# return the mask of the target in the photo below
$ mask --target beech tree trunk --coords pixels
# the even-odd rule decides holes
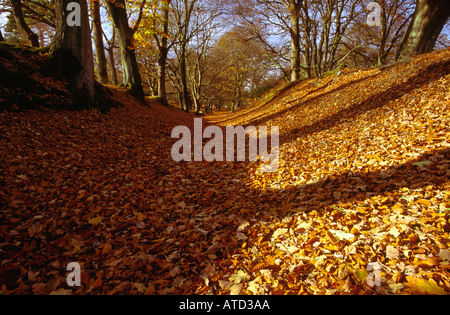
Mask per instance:
[[[182,107],[185,112],[189,112],[191,107],[190,97],[188,92],[187,69],[187,58],[186,53],[188,41],[189,27],[191,16],[195,1],[188,2],[188,0],[184,0],[184,22],[182,26],[182,36],[180,46],[180,59],[179,63],[180,69],[181,97],[181,101]]]
[[[114,27],[113,29],[113,33],[111,39],[112,40],[108,40],[105,35],[105,38],[108,44],[108,46],[106,49],[107,53],[108,52],[110,68],[111,72],[112,79],[112,83],[117,86],[118,84],[117,72],[115,64],[114,52],[115,44],[115,39],[116,33]]]
[[[107,3],[112,19],[117,32],[119,43],[122,58],[123,70],[123,84],[131,89],[131,94],[140,100],[145,102],[144,92],[142,87],[142,83],[135,52],[133,45],[133,32],[128,23],[128,16],[127,16],[125,0],[116,0],[114,1],[107,1]]]
[[[161,54],[158,60],[158,96],[160,101],[163,105],[167,105],[166,81],[166,67],[167,53],[167,49],[165,49],[161,50]]]
[[[180,69],[181,93],[181,97],[182,97],[181,101],[183,109],[185,112],[189,112],[191,106],[187,82],[187,75],[186,66],[187,68],[186,59],[186,43],[183,43],[182,45],[180,61]]]
[[[69,86],[75,103],[80,107],[84,107],[93,102],[95,91],[94,84],[95,84],[93,56],[87,0],[55,0],[56,31],[50,49],[50,69],[57,77],[66,77],[69,81]],[[67,15],[72,12],[67,11],[67,5],[71,2],[76,2],[80,4],[80,10],[81,26],[69,26],[67,23]]]
[[[300,30],[299,17],[300,9],[299,5],[298,0],[289,0],[289,8],[291,23],[291,28],[290,32],[291,38],[291,83],[300,79]]]
[[[27,24],[23,15],[22,8],[21,0],[11,0],[11,3],[16,23],[23,32],[27,34],[28,39],[33,47],[39,47],[39,39],[38,35],[33,32],[29,27]]]
[[[108,48],[108,53],[110,66],[113,82],[114,85],[118,85],[118,81],[117,72],[115,65],[114,51],[114,47],[113,46]]]
[[[158,61],[158,96],[160,101],[163,105],[167,105],[166,81],[166,67],[168,52],[168,37],[164,34],[168,34],[169,5],[170,1],[168,1],[167,5],[164,9],[163,14],[163,33],[161,41],[160,51],[160,55]]]
[[[103,42],[103,34],[101,21],[100,8],[100,4],[99,0],[94,0],[91,4],[91,8],[93,24],[94,35],[94,39],[96,55],[96,61],[98,76],[100,83],[104,84],[108,84],[108,78],[107,65],[104,45]]]
[[[434,48],[437,39],[450,15],[450,0],[418,0],[412,20],[407,30],[397,53],[397,60],[401,60],[420,54],[431,52]]]

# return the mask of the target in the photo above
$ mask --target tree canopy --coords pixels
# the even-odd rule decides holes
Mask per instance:
[[[94,46],[96,77],[99,82],[117,84],[121,82],[142,100],[144,94],[158,97],[163,104],[177,104],[187,111],[192,110],[196,113],[225,108],[232,110],[247,104],[248,99],[284,80],[289,82],[319,76],[343,66],[354,67],[380,66],[418,54],[449,46],[449,11],[448,0],[379,0],[373,8],[364,0],[339,0],[322,2],[310,0],[287,0],[277,1],[255,0],[234,1],[190,0],[135,0],[131,1],[107,0],[89,0],[90,18],[93,22],[92,42]],[[55,16],[61,15],[50,0],[8,0],[0,9],[4,17],[3,37],[5,41],[27,43],[36,47],[49,45],[56,30]]]

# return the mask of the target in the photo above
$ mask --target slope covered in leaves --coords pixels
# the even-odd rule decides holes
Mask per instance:
[[[193,116],[151,102],[150,108],[139,105],[119,91],[114,92],[115,100],[125,105],[103,113],[96,110],[70,111],[42,110],[0,114],[0,227],[0,291],[7,294],[370,294],[446,294],[450,292],[449,259],[449,124],[450,54],[449,50],[418,57],[410,62],[379,70],[348,70],[332,83],[334,77],[305,81],[273,94],[272,99],[232,115],[220,113],[207,117],[209,124],[280,126],[280,167],[275,173],[260,173],[260,162],[190,162],[175,163],[171,157],[171,131],[176,125],[193,127]],[[66,284],[68,262],[79,262],[82,268],[82,287],[69,288]],[[376,262],[382,266],[380,287],[370,287],[366,280],[370,275],[369,264]]]
[[[431,293],[446,294],[450,292],[449,263],[449,210],[450,90],[450,49],[416,58],[410,62],[383,69],[361,70],[348,70],[340,76],[309,80],[271,94],[272,99],[235,115],[218,115],[210,121],[226,125],[263,125],[280,127],[280,168],[274,173],[260,173],[257,164],[246,178],[247,186],[260,192],[252,211],[290,211],[294,213],[275,220],[251,220],[240,226],[246,233],[244,249],[232,258],[240,262],[232,265],[235,272],[243,271],[249,278],[242,287],[245,293],[313,293],[317,294],[352,293]],[[382,287],[373,288],[367,287],[368,265],[377,261],[381,267]]]

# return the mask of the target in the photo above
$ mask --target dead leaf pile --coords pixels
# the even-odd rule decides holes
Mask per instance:
[[[246,224],[247,233],[240,237],[244,240],[241,250],[230,257],[228,274],[244,269],[250,276],[248,286],[242,286],[245,294],[343,294],[448,294],[450,290],[449,234],[450,230],[449,176],[450,148],[449,110],[450,102],[450,58],[448,49],[439,53],[422,56],[407,65],[398,65],[393,69],[383,72],[379,70],[351,71],[331,86],[326,78],[319,86],[311,84],[317,79],[298,84],[266,103],[257,104],[237,115],[217,115],[210,120],[224,125],[272,125],[280,127],[280,168],[274,173],[260,173],[260,162],[253,165],[245,182],[253,189],[259,190],[259,204],[253,207],[254,214],[264,213],[266,220],[250,219]],[[381,265],[382,287],[371,287],[366,284],[371,272],[367,266],[375,261]]]
[[[6,294],[448,294],[450,290],[450,180],[450,119],[450,50],[444,50],[383,70],[348,70],[329,85],[333,78],[311,79],[284,90],[269,101],[231,115],[220,113],[207,117],[209,124],[271,126],[280,126],[280,167],[274,173],[261,173],[261,162],[174,162],[171,157],[171,130],[178,125],[193,127],[193,117],[178,110],[152,103],[150,108],[143,107],[116,89],[114,98],[125,106],[104,113],[94,110],[69,112],[49,110],[0,113],[0,291]],[[82,267],[81,287],[68,288],[66,265],[77,261]],[[367,281],[374,273],[367,267],[376,261],[380,266],[381,287],[371,287]]]

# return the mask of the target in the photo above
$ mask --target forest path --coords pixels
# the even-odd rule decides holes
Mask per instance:
[[[230,125],[280,126],[280,167],[273,173],[260,172],[261,162],[174,162],[171,156],[172,130],[177,126],[187,126],[193,130],[194,116],[153,103],[150,108],[142,107],[119,91],[114,92],[116,99],[126,105],[103,113],[96,110],[74,111],[33,111],[0,113],[0,186],[0,235],[1,289],[3,293],[118,294],[365,294],[426,293],[448,294],[450,290],[449,263],[450,226],[449,165],[450,50],[427,55],[383,71],[376,69],[345,73],[329,86],[326,77],[318,87],[307,81],[274,95],[270,101],[232,115],[216,114],[205,117],[205,123],[223,126]],[[68,262],[78,262],[82,268],[82,287],[69,288],[66,284]],[[381,287],[372,287],[367,284],[370,263],[381,264]]]

